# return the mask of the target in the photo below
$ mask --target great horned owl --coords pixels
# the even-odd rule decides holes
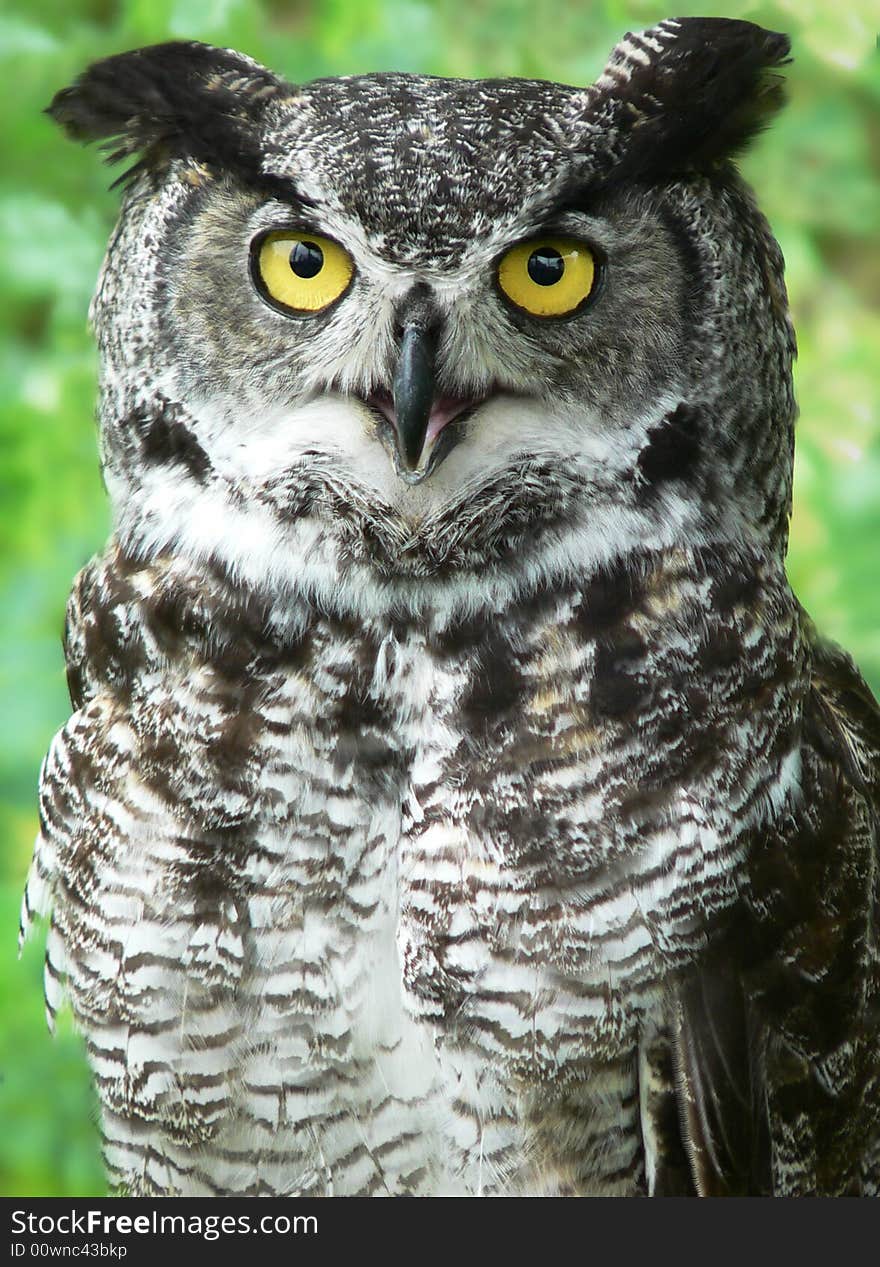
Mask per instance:
[[[115,535],[74,583],[65,647],[74,714],[52,744],[41,776],[42,823],[22,916],[52,912],[45,977],[50,1017],[68,994],[99,1088],[109,1176],[129,1193],[873,1193],[880,1177],[880,980],[877,939],[880,712],[849,657],[816,637],[784,574],[792,470],[794,345],[779,250],[732,158],[778,108],[789,40],[741,21],[673,19],[622,40],[594,86],[377,74],[292,86],[238,53],[193,43],[164,44],[100,61],[54,99],[50,113],[77,140],[109,140],[112,159],[135,157],[92,311],[101,353],[101,448]]]

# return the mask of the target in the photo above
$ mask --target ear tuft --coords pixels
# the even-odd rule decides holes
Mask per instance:
[[[58,92],[46,112],[76,141],[105,141],[109,164],[140,153],[144,157],[121,180],[143,168],[185,153],[198,161],[249,168],[256,165],[255,145],[250,143],[259,114],[268,100],[286,85],[265,69],[241,54],[194,42],[168,42],[117,55],[94,63],[69,87]]]
[[[595,86],[598,93],[597,105],[610,99],[625,139],[621,140],[621,162],[627,174],[707,169],[740,153],[785,103],[784,79],[775,71],[789,61],[790,41],[786,35],[772,32],[748,22],[730,19],[669,19],[640,34],[629,34],[614,50],[605,71]]]

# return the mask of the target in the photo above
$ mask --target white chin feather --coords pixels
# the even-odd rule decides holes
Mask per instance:
[[[308,516],[284,520],[260,493],[313,454],[325,469],[329,463],[338,487],[353,489],[383,517],[392,513],[416,531],[457,501],[466,507],[469,492],[526,459],[534,459],[602,486],[633,462],[642,437],[676,402],[662,399],[628,431],[632,453],[617,429],[611,435],[600,419],[568,407],[549,410],[529,398],[500,394],[483,404],[463,426],[462,438],[428,478],[414,486],[397,476],[391,454],[378,436],[376,416],[356,398],[328,394],[292,410],[280,409],[233,420],[225,410],[203,406],[192,419],[197,438],[209,456],[216,477],[198,485],[180,465],[141,469],[137,488],[111,470],[106,473],[118,535],[126,544],[148,554],[170,551],[196,562],[219,561],[237,578],[282,602],[303,593],[333,607],[378,615],[392,604],[438,612],[483,607],[488,593],[499,606],[547,576],[585,572],[632,546],[654,548],[680,543],[688,530],[686,502],[665,502],[662,516],[606,498],[585,506],[583,519],[546,533],[542,549],[489,566],[480,573],[453,573],[441,579],[378,579],[367,564],[340,569],[341,546],[327,521]]]

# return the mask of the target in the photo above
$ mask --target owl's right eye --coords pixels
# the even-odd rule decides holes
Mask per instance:
[[[348,253],[334,240],[306,231],[275,231],[257,238],[253,244],[251,256],[251,272],[258,290],[272,305],[294,313],[315,313],[325,309],[341,297],[349,287],[354,271],[354,264]]]

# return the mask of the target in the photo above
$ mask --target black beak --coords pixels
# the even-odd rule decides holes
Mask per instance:
[[[411,316],[404,324],[399,359],[393,382],[393,400],[396,419],[396,442],[399,458],[409,471],[414,471],[418,467],[424,445],[434,398],[436,336],[425,314]]]
[[[409,484],[420,484],[446,456],[461,437],[450,426],[494,394],[494,387],[477,395],[457,395],[447,388],[437,395],[437,355],[442,333],[442,314],[434,307],[428,286],[417,285],[404,297],[397,314],[398,356],[390,391],[383,385],[376,386],[362,399],[367,406],[384,420],[377,434],[386,445],[393,439],[396,474]],[[425,458],[426,443],[429,451]]]

